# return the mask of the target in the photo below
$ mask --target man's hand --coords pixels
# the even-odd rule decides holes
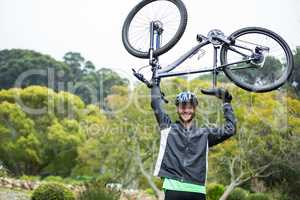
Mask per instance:
[[[224,103],[230,103],[232,99],[232,95],[228,92],[229,91],[222,88],[212,88],[214,89],[209,89],[207,90],[201,89],[201,91],[203,94],[216,96],[217,97],[223,100]]]

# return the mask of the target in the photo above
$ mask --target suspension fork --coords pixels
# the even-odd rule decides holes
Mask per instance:
[[[155,80],[157,76],[157,74],[156,73],[159,68],[159,61],[158,56],[154,56],[154,50],[158,49],[160,48],[161,38],[161,37],[163,30],[159,23],[160,22],[153,22],[153,20],[150,24],[150,39],[149,58],[149,65],[151,65],[153,74],[153,77],[151,77]]]

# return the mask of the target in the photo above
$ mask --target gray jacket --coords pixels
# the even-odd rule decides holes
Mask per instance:
[[[219,128],[198,128],[194,122],[190,129],[185,129],[179,121],[172,123],[168,115],[166,114],[161,106],[161,95],[159,86],[153,86],[151,90],[151,105],[160,128],[161,135],[160,144],[160,148],[155,168],[154,175],[156,176],[169,178],[181,181],[183,182],[196,184],[205,185],[208,167],[208,149],[212,146],[222,142],[236,133],[236,123],[235,118],[231,104],[225,103],[223,107],[225,122],[224,126]]]

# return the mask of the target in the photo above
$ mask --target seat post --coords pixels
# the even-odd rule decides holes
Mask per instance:
[[[219,72],[218,72],[217,68],[218,60],[217,58],[218,54],[218,50],[220,47],[218,45],[214,45],[214,49],[213,62],[213,73],[212,71],[213,75],[213,88],[216,88],[217,84],[217,76]]]

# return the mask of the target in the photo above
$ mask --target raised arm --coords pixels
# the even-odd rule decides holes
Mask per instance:
[[[230,103],[224,103],[223,107],[225,122],[223,126],[219,128],[208,128],[208,138],[209,146],[212,146],[220,143],[234,135],[236,132],[236,122],[234,114],[232,107]]]
[[[171,123],[171,121],[169,117],[165,112],[161,105],[162,101],[161,93],[159,85],[155,84],[154,83],[151,89],[151,106],[154,112],[155,116],[160,128],[160,130],[166,129],[166,128],[170,127]]]
[[[215,89],[206,90],[202,90],[202,93],[209,95],[213,95],[223,100],[223,107],[225,122],[223,126],[219,128],[208,128],[208,138],[209,146],[212,146],[220,143],[227,139],[236,133],[236,121],[234,113],[232,107],[230,103],[232,99],[231,95],[228,91],[221,88],[213,88]]]

